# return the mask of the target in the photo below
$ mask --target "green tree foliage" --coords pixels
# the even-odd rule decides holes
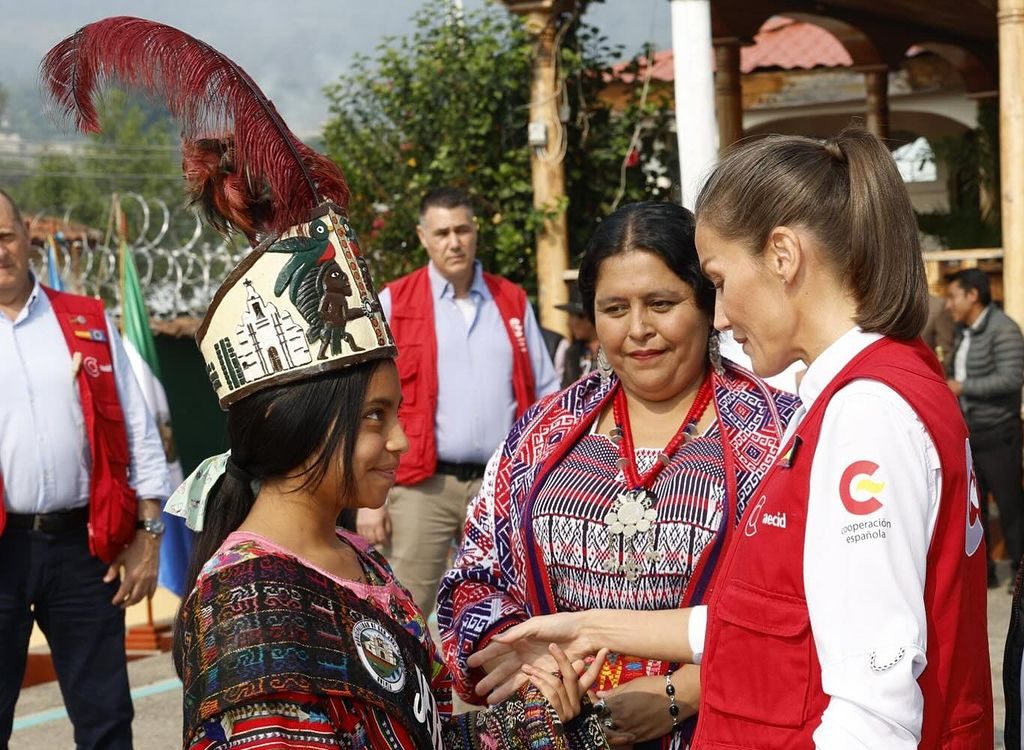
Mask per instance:
[[[426,261],[415,237],[418,204],[424,193],[435,186],[454,185],[466,189],[474,198],[480,230],[480,257],[486,267],[534,288],[534,236],[546,212],[534,209],[527,130],[533,44],[517,17],[494,5],[453,20],[448,0],[429,0],[414,17],[415,31],[408,36],[385,40],[374,57],[359,57],[349,72],[327,90],[331,115],[323,133],[327,153],[341,165],[352,187],[351,218],[381,278],[394,278]],[[625,113],[615,113],[597,97],[622,52],[575,16],[566,16],[559,25],[559,73],[564,85],[560,103],[564,120],[568,204],[544,208],[549,211],[567,210],[572,254],[582,251],[596,221],[608,212],[617,196],[623,202],[665,195],[671,186],[656,180],[649,167],[657,143],[667,141],[668,114],[663,105],[631,101]],[[627,159],[637,123],[644,123],[636,152]]]
[[[918,213],[919,226],[923,231],[936,236],[950,249],[997,247],[1001,245],[1001,221],[999,195],[999,137],[998,106],[995,101],[982,100],[979,104],[978,127],[960,136],[937,139],[931,143],[936,159],[946,165],[950,210]],[[981,196],[984,191],[991,199],[990,211],[983,212]]]
[[[191,223],[187,217],[181,217],[183,201],[179,149],[171,128],[171,120],[166,111],[130,97],[121,90],[109,90],[99,106],[102,133],[58,151],[54,150],[39,154],[34,164],[20,164],[24,178],[12,185],[14,195],[27,213],[43,213],[59,216],[70,209],[72,220],[102,229],[106,228],[110,211],[111,193],[135,192],[144,197],[156,209],[155,199],[162,199],[186,226]],[[125,202],[126,211],[138,211],[136,206]]]

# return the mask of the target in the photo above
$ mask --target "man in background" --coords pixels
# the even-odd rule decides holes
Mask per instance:
[[[949,278],[945,304],[958,327],[954,348],[952,371],[947,373],[947,383],[958,398],[968,427],[987,541],[988,523],[987,496],[990,491],[998,504],[1000,522],[1013,572],[1017,571],[1024,546],[1022,472],[1021,393],[1024,382],[1024,339],[1017,324],[992,303],[989,279],[980,269],[963,269]],[[998,585],[989,548],[989,587]]]
[[[156,586],[161,534],[160,508],[167,495],[167,468],[161,439],[130,368],[121,340],[106,317],[100,300],[57,292],[40,286],[29,269],[30,242],[27,229],[15,203],[0,190],[0,394],[0,663],[0,748],[7,749],[34,620],[46,636],[78,750],[131,750],[133,710],[126,666],[124,608],[152,595]]]
[[[478,490],[487,462],[514,422],[538,398],[558,390],[559,384],[539,326],[523,289],[506,279],[484,272],[476,259],[478,234],[472,203],[463,191],[448,186],[431,191],[421,202],[417,234],[430,259],[428,265],[390,284],[381,294],[381,302],[399,350],[398,365],[403,397],[400,417],[411,447],[402,460],[395,486],[384,509],[359,509],[356,530],[373,543],[381,545],[399,580],[407,587],[427,615],[435,608],[436,592],[454,541],[461,537],[467,506]]]
[[[564,356],[564,367],[560,383],[564,389],[583,376],[591,372],[596,366],[598,345],[596,329],[585,312],[578,287],[575,283],[570,286],[569,302],[555,306],[568,313],[571,341]]]

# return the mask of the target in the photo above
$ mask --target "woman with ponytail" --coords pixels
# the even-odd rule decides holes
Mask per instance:
[[[810,365],[798,386],[802,404],[784,436],[775,464],[753,496],[719,571],[718,583],[706,607],[634,614],[625,625],[601,610],[535,618],[500,635],[469,662],[483,662],[527,639],[558,642],[573,656],[601,646],[650,657],[702,663],[699,720],[691,747],[723,749],[856,748],[990,750],[993,745],[993,716],[986,616],[986,557],[966,427],[933,353],[918,339],[926,317],[927,291],[914,214],[905,188],[887,148],[863,129],[849,128],[825,142],[782,135],[753,141],[730,152],[714,170],[698,198],[696,241],[703,271],[717,289],[715,327],[731,330],[761,376],[773,376],[798,359]]]

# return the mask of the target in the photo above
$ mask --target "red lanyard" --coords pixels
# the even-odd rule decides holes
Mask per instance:
[[[618,445],[620,456],[618,464],[623,471],[628,485],[633,490],[649,490],[660,473],[670,462],[671,457],[686,440],[692,437],[696,430],[696,423],[700,420],[712,397],[712,377],[705,375],[692,404],[678,430],[649,470],[642,477],[638,474],[635,458],[635,451],[628,411],[628,404],[625,392],[621,385],[613,400],[613,415],[616,426],[610,433],[610,437]]]

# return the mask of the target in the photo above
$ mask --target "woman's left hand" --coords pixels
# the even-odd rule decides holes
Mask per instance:
[[[591,665],[584,670],[584,661],[570,662],[564,651],[555,644],[550,644],[549,649],[558,669],[554,673],[526,664],[522,665],[522,671],[552,705],[562,723],[566,723],[577,717],[580,713],[583,699],[591,687],[595,684],[608,651],[604,648],[598,653]]]
[[[610,745],[615,746],[627,746],[661,737],[671,732],[674,726],[669,709],[671,702],[666,692],[666,679],[662,676],[652,676],[634,679],[611,690],[598,692],[599,701],[596,705]],[[676,690],[676,703],[679,709],[678,722],[682,721],[696,713],[699,703],[700,686],[699,681],[700,668],[692,665],[687,665],[672,674],[672,683]]]

